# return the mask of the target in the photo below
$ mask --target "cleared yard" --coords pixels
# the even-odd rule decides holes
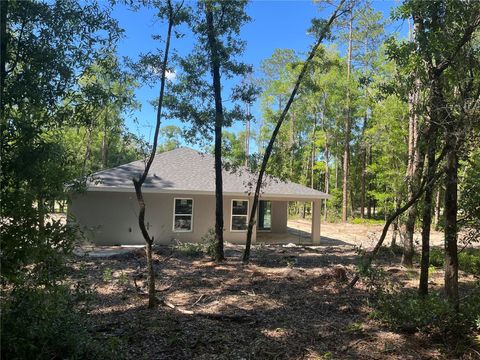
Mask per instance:
[[[368,305],[368,294],[362,282],[352,291],[344,291],[345,281],[353,276],[358,256],[351,245],[309,247],[299,246],[265,245],[254,246],[252,263],[244,267],[239,260],[243,247],[229,244],[226,248],[227,261],[218,265],[203,256],[193,257],[167,247],[156,248],[155,262],[158,296],[165,303],[152,310],[147,309],[145,266],[143,249],[135,249],[104,258],[99,257],[77,256],[73,262],[72,282],[79,282],[91,290],[91,300],[88,304],[88,320],[94,327],[96,336],[118,346],[119,352],[132,359],[395,359],[451,359],[451,349],[445,349],[441,343],[424,335],[398,332],[394,332],[369,316],[372,310]],[[391,254],[380,259],[381,268],[406,287],[414,287],[419,273],[399,267],[399,258]],[[334,234],[335,225],[322,226],[322,235],[347,243],[369,238],[369,230],[362,229],[363,225],[351,227],[356,230],[341,236]],[[431,287],[441,287],[443,274],[438,270],[432,273]],[[463,274],[461,280],[463,287],[471,285],[475,279]],[[475,358],[473,352],[466,358]]]

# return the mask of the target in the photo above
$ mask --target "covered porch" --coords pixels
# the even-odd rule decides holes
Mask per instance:
[[[280,200],[267,198],[260,201],[257,212],[257,218],[253,241],[257,243],[286,244],[290,243],[299,244],[320,245],[321,213],[322,199],[314,199],[309,201],[306,199],[290,199]],[[289,222],[288,217],[288,211],[289,201],[311,202],[311,211],[312,217],[311,221],[305,220],[301,223]]]

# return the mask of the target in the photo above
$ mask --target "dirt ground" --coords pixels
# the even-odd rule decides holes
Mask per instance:
[[[422,334],[409,334],[393,331],[369,316],[372,310],[368,305],[369,296],[362,282],[352,291],[344,291],[346,282],[353,277],[358,256],[351,245],[324,246],[317,247],[274,245],[259,245],[254,247],[250,265],[242,265],[240,258],[243,248],[239,245],[226,245],[226,262],[216,264],[204,256],[192,257],[169,247],[156,247],[155,262],[157,297],[165,303],[153,309],[147,309],[144,249],[136,249],[114,253],[107,257],[82,255],[74,257],[72,281],[90,290],[92,299],[88,303],[88,320],[93,326],[94,334],[106,344],[116,344],[118,353],[130,359],[453,359],[449,349]],[[393,256],[379,260],[381,266],[406,287],[416,286],[418,271],[403,269],[399,264],[400,258]],[[322,235],[348,243],[370,238],[369,233],[376,230],[352,227],[351,233],[340,235],[336,225],[323,225]],[[432,274],[431,287],[441,287],[443,274],[438,270]],[[462,284],[474,282],[472,277],[461,275]],[[475,359],[474,351],[465,358]]]
[[[321,245],[350,246],[360,246],[364,248],[370,248],[374,246],[383,229],[383,225],[360,224],[342,223],[327,223],[321,222]],[[299,231],[303,236],[308,238],[310,235],[311,221],[304,219],[288,220],[288,228]],[[443,233],[432,230],[430,242],[432,246],[443,246]],[[393,233],[390,226],[390,230],[387,234],[384,245],[390,245]],[[421,244],[421,237],[420,233],[415,233],[414,240],[417,246]],[[400,234],[397,237],[397,243],[401,243]]]

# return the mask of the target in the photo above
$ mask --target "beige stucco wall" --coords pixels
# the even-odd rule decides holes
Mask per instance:
[[[287,233],[288,208],[288,201],[278,201],[272,200],[272,209],[271,232],[274,233]]]
[[[145,244],[137,223],[138,204],[134,193],[120,192],[89,192],[74,197],[69,207],[69,212],[87,238],[99,245],[124,245]],[[211,195],[189,195],[183,196],[171,194],[160,194],[146,193],[144,196],[147,208],[146,215],[146,220],[149,231],[155,238],[155,243],[168,244],[173,243],[175,239],[187,242],[198,242],[205,235],[209,228],[213,228],[215,223],[215,198]],[[173,232],[173,206],[175,197],[193,198],[193,232]],[[225,241],[237,243],[245,242],[246,232],[231,232],[231,204],[233,199],[242,199],[242,197],[224,196],[224,237]],[[287,201],[272,201],[272,232],[279,233],[287,231]],[[243,199],[248,199],[250,209],[252,199],[244,196]]]

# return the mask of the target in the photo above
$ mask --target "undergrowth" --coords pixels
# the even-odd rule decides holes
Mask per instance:
[[[432,339],[442,342],[449,350],[459,354],[462,353],[474,343],[474,333],[480,331],[480,283],[476,283],[466,296],[462,298],[458,313],[439,291],[432,291],[426,296],[420,296],[415,289],[406,289],[399,283],[393,282],[385,271],[380,268],[371,268],[363,272],[364,281],[371,296],[369,302],[373,309],[370,317],[383,322],[393,329],[410,333],[419,332],[429,335]]]

